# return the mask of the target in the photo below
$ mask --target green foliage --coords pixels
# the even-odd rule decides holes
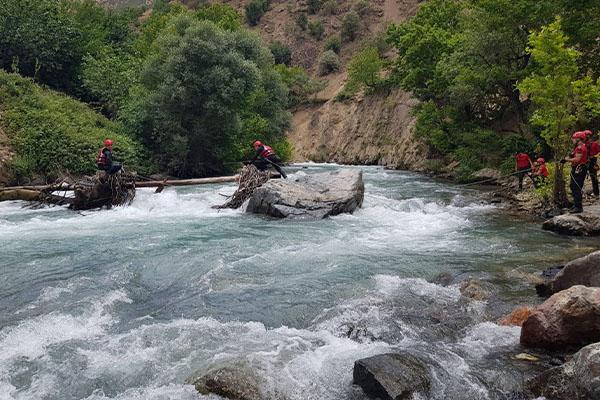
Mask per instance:
[[[270,2],[269,0],[251,0],[245,7],[245,13],[246,19],[249,25],[253,26],[257,25],[260,20],[269,8]]]
[[[319,58],[318,63],[318,71],[320,75],[325,75],[329,74],[333,72],[337,72],[340,68],[340,62],[339,58],[336,53],[330,50],[326,50],[328,51],[323,52]]]
[[[110,137],[115,141],[115,153],[118,159],[126,164],[130,168],[146,171],[148,167],[144,150],[140,144],[120,133],[121,127],[117,124],[96,113],[83,104],[64,95],[42,88],[31,81],[16,74],[11,74],[0,70],[0,102],[3,108],[2,118],[0,124],[2,128],[8,135],[11,145],[16,151],[18,155],[11,165],[17,179],[29,178],[34,174],[54,179],[61,173],[68,172],[74,174],[92,174],[96,168],[95,159],[98,150],[102,145],[103,140]]]
[[[354,10],[361,16],[365,16],[370,10],[370,4],[369,0],[359,0],[354,7]]]
[[[338,54],[341,50],[342,45],[340,36],[335,35],[337,36],[332,36],[325,42],[324,47],[325,51],[330,50]]]
[[[208,4],[201,7],[195,12],[195,17],[201,20],[211,21],[221,28],[232,31],[240,29],[242,24],[242,20],[241,17],[235,9],[228,5],[214,3],[212,4]]]
[[[288,67],[284,65],[277,65],[275,68],[282,80],[289,89],[289,101],[288,105],[292,107],[308,102],[311,95],[317,93],[325,87],[325,82],[316,80],[309,77],[305,70],[300,67]]]
[[[309,33],[311,36],[317,40],[320,40],[323,36],[325,30],[321,21],[316,20],[318,21],[312,21],[308,23],[308,27]]]
[[[381,70],[383,66],[383,61],[380,57],[379,52],[375,47],[366,47],[354,54],[348,66],[348,79],[343,91],[345,96],[350,96],[354,94],[362,88],[373,89],[382,82],[381,76]]]
[[[288,66],[292,63],[292,53],[290,48],[285,44],[277,41],[270,44],[269,48],[274,58],[276,64],[282,64]]]
[[[342,40],[347,41],[353,41],[358,37],[360,29],[360,18],[359,14],[355,11],[349,11],[344,17],[342,22],[341,31],[341,36]]]
[[[307,0],[307,8],[308,14],[316,14],[319,10],[320,9],[322,4],[322,0]]]
[[[307,29],[308,25],[308,18],[306,14],[307,13],[300,13],[296,16],[295,21],[297,26],[303,31],[304,31]]]
[[[329,16],[338,14],[339,8],[336,0],[327,0],[322,4],[321,8],[321,12],[323,15],[327,15]]]

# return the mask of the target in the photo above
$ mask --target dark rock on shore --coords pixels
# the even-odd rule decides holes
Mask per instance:
[[[345,169],[339,171],[308,175],[292,180],[271,180],[254,191],[246,210],[248,212],[263,214],[279,218],[308,219],[320,219],[343,213],[352,213],[357,208],[362,206],[364,195],[364,185],[362,177],[362,171],[353,169]]]
[[[600,287],[600,251],[596,251],[584,257],[579,258],[568,263],[563,267],[558,267],[548,270],[547,277],[547,282],[542,284],[536,285],[536,290],[540,296],[548,296],[576,285],[582,285],[592,287]],[[554,276],[551,275],[551,272],[555,272]]]
[[[568,214],[557,216],[544,222],[542,227],[546,230],[554,231],[560,234],[579,236],[593,236],[600,235],[600,205],[587,206],[582,214]]]
[[[407,353],[388,353],[367,358],[356,361],[354,365],[353,378],[353,383],[360,386],[366,394],[384,400],[394,400],[409,399],[414,393],[427,394],[430,388],[430,377],[427,368],[419,359],[412,355]]]
[[[262,398],[258,385],[258,380],[250,367],[246,363],[240,362],[212,369],[195,377],[188,379],[187,383],[193,384],[198,392],[205,395],[212,393],[233,400],[261,400]]]
[[[593,400],[600,399],[600,343],[595,343],[585,347],[575,354],[572,360],[560,366],[549,369],[526,383],[526,387],[532,396],[543,396],[549,399],[556,400],[572,400],[576,399],[587,400]]]
[[[542,304],[536,307],[532,313],[523,323],[520,341],[523,346],[553,349],[571,345],[576,346],[581,346],[600,341],[600,288],[590,288],[583,286],[574,286],[552,296]]]

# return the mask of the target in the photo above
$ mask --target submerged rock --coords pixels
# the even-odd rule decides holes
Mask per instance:
[[[367,358],[356,361],[354,365],[353,376],[353,383],[360,386],[367,395],[379,398],[383,400],[395,400],[408,399],[416,393],[422,394],[426,395],[429,391],[430,385],[430,378],[429,373],[425,365],[417,358],[407,353],[398,354],[394,353],[388,353]]]
[[[585,347],[575,354],[572,360],[560,366],[549,369],[538,376],[528,381],[526,386],[533,396],[543,396],[549,399],[556,400],[574,400],[572,399],[593,400],[600,399],[600,343],[595,343]]]
[[[557,216],[544,222],[542,227],[546,230],[554,231],[560,234],[582,236],[593,236],[600,235],[600,206],[596,205],[587,207],[582,214],[569,214]]]
[[[229,365],[215,368],[204,373],[198,374],[199,376],[189,378],[187,383],[193,384],[198,392],[205,395],[212,393],[233,400],[261,400],[262,398],[257,379],[251,368],[245,363],[239,362]]]
[[[246,210],[248,212],[264,214],[279,218],[312,219],[319,219],[343,213],[352,213],[357,208],[362,206],[364,195],[364,184],[362,178],[362,170],[344,169],[333,172],[308,175],[292,180],[271,180],[254,191]]]
[[[460,293],[464,296],[476,300],[481,301],[489,299],[491,294],[488,290],[484,288],[482,282],[479,280],[470,278],[460,284]]]
[[[583,286],[575,286],[555,294],[542,304],[536,307],[531,315],[523,323],[520,340],[523,345],[531,347],[550,348],[556,348],[569,345],[584,345],[595,342],[600,341],[600,288],[590,288]]]

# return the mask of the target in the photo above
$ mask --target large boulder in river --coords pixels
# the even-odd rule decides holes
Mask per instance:
[[[536,307],[532,313],[523,323],[520,341],[525,346],[545,348],[558,348],[569,345],[580,346],[600,341],[600,288],[590,288],[583,286],[574,286],[552,296],[542,304]]]
[[[187,383],[194,385],[198,392],[205,395],[212,393],[231,400],[260,400],[263,398],[260,391],[257,378],[251,368],[244,362],[237,362],[229,365],[214,368],[208,371],[197,374],[187,380]]]
[[[582,236],[593,236],[600,235],[600,205],[587,206],[582,214],[568,214],[557,216],[543,223],[543,229],[553,231],[560,234]]]
[[[292,180],[271,180],[254,191],[246,210],[248,212],[264,214],[278,218],[319,219],[343,213],[351,213],[358,207],[362,206],[364,195],[364,184],[362,178],[362,171],[354,169],[343,169],[338,171],[308,175]]]
[[[587,346],[578,351],[570,361],[560,366],[549,369],[526,383],[527,390],[534,396],[542,396],[554,400],[572,400],[576,399],[589,400],[595,400],[600,399],[600,343],[596,343]]]
[[[544,286],[544,293],[552,294],[569,288],[576,285],[582,285],[592,287],[600,287],[600,251],[596,251],[586,256],[579,258],[568,263],[561,269],[559,269],[557,274],[545,283],[538,286]],[[536,287],[539,293],[540,288]]]
[[[417,358],[407,353],[395,354],[397,353],[388,353],[367,358],[356,361],[354,365],[353,376],[353,383],[360,386],[366,394],[384,400],[399,400],[412,398],[413,394],[417,394],[425,395],[429,392],[430,384],[430,377],[426,366]]]

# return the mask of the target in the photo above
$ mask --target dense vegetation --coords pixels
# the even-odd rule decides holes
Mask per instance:
[[[200,2],[195,10],[165,1],[156,1],[152,12],[144,12],[143,8],[111,10],[98,6],[94,0],[0,0],[0,69],[14,74],[1,73],[0,90],[2,97],[2,123],[18,155],[13,161],[12,168],[16,177],[38,174],[53,178],[62,172],[85,173],[93,172],[95,152],[105,137],[117,138],[117,156],[137,169],[149,167],[178,176],[204,175],[222,173],[251,153],[250,143],[256,139],[266,140],[285,158],[291,156],[291,148],[284,137],[290,121],[289,106],[304,102],[314,84],[301,69],[289,67],[291,55],[286,47],[278,43],[270,48],[244,26],[242,16],[230,6]],[[245,14],[255,24],[268,7],[268,1],[254,1]],[[65,93],[66,97],[37,86],[34,82]],[[255,5],[259,11],[255,17],[249,15]],[[104,116],[94,113],[90,107],[100,111]],[[16,74],[30,78],[20,80]]]

